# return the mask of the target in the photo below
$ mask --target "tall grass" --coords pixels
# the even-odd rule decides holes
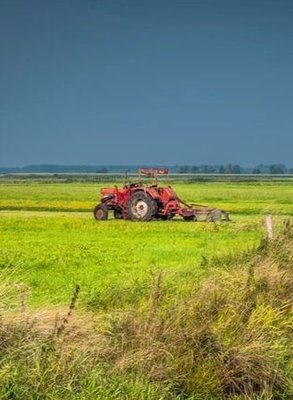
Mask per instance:
[[[293,382],[292,378],[293,358],[293,312],[292,308],[293,292],[293,226],[288,222],[277,238],[271,243],[264,241],[258,250],[251,254],[247,261],[247,254],[233,272],[219,268],[215,269],[214,276],[205,282],[202,287],[189,298],[179,299],[168,298],[168,292],[163,288],[160,276],[150,298],[149,306],[145,310],[134,311],[127,316],[118,317],[112,327],[110,339],[114,350],[113,357],[117,366],[123,370],[146,374],[152,381],[165,382],[172,382],[174,393],[179,393],[187,397],[196,395],[196,398],[258,398],[293,398]]]
[[[74,316],[78,290],[76,289],[69,307],[57,330],[53,325],[46,331],[39,330],[32,318],[23,318],[18,322],[6,319],[4,313],[0,325],[1,348],[0,353],[0,398],[7,399],[213,399],[293,399],[293,348],[292,344],[293,330],[292,290],[293,286],[293,224],[286,221],[282,230],[272,242],[264,240],[256,250],[235,259],[205,261],[207,268],[213,269],[213,274],[200,287],[194,282],[195,290],[187,295],[174,297],[161,274],[152,274],[148,301],[138,309],[100,314],[98,309],[94,317],[91,340],[86,336],[80,336],[71,323]],[[6,297],[2,294],[1,301]]]

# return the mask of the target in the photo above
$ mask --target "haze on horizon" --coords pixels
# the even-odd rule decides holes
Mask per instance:
[[[87,0],[40,1],[36,0],[2,0],[0,6],[0,40],[1,52],[0,75],[0,166],[20,166],[31,164],[143,165],[208,164],[238,163],[244,165],[281,162],[292,166],[293,128],[292,98],[293,90],[293,2],[286,0],[201,0],[197,1]]]

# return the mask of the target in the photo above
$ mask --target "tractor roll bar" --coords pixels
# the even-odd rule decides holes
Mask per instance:
[[[157,175],[165,175],[169,173],[169,170],[165,168],[140,168],[139,170],[139,174],[147,175],[147,176],[152,178],[156,178]]]

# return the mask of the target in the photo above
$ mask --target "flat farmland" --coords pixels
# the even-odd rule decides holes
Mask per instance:
[[[279,216],[293,215],[293,185],[283,184],[204,183],[190,184],[176,183],[174,186],[180,197],[188,201],[228,209],[231,213],[232,223],[212,224],[185,222],[179,219],[167,222],[155,221],[148,223],[137,223],[112,219],[97,222],[93,219],[92,210],[98,201],[100,188],[112,184],[81,183],[33,183],[25,182],[14,184],[0,184],[0,227],[1,231],[0,260],[2,266],[9,265],[13,270],[16,278],[24,281],[31,289],[30,301],[35,305],[63,304],[67,301],[73,286],[77,283],[81,285],[81,302],[89,307],[105,308],[123,306],[139,301],[146,295],[148,288],[147,283],[152,272],[163,271],[173,290],[180,291],[188,290],[191,275],[199,281],[210,272],[202,266],[206,260],[216,256],[236,255],[257,245],[263,233],[263,215],[269,213]]]
[[[290,381],[290,337],[291,315],[283,314],[289,301],[282,290],[278,303],[272,300],[281,284],[270,284],[277,277],[276,272],[267,280],[258,272],[251,272],[256,259],[265,264],[270,250],[277,261],[278,247],[291,250],[290,233],[278,242],[276,248],[260,253],[259,246],[265,236],[264,216],[270,213],[273,217],[275,235],[281,230],[282,220],[293,219],[293,186],[289,183],[264,182],[254,183],[231,182],[187,183],[175,182],[174,187],[181,198],[189,202],[223,208],[230,212],[232,221],[220,223],[188,222],[179,219],[141,223],[113,219],[111,214],[108,221],[94,221],[92,210],[98,201],[100,188],[111,184],[84,182],[37,182],[26,180],[13,183],[4,181],[0,182],[0,271],[3,284],[1,310],[10,316],[27,310],[38,318],[46,312],[66,313],[73,289],[79,284],[80,290],[76,304],[73,296],[71,308],[92,321],[89,330],[99,335],[92,346],[92,333],[87,337],[77,331],[74,337],[70,327],[70,315],[57,330],[57,336],[49,336],[57,350],[45,350],[45,363],[39,349],[46,347],[49,339],[33,339],[32,328],[21,327],[12,351],[2,354],[5,382],[0,389],[1,398],[10,398],[13,389],[14,398],[75,399],[228,399],[271,398],[269,393],[285,393],[283,398],[293,393]],[[232,351],[248,363],[249,379],[256,379],[256,388],[263,387],[263,397],[247,397],[245,391],[250,386],[244,373],[240,389],[228,395],[225,385],[234,387],[234,379],[239,378],[232,364],[227,366],[225,359]],[[272,362],[280,365],[287,383],[285,389],[275,388],[275,368]],[[59,354],[60,339],[59,330],[71,346]],[[252,358],[247,340],[250,336],[255,339],[253,353],[257,361]],[[272,328],[272,315],[279,315],[278,319],[270,336],[266,332]],[[196,352],[199,363],[195,369],[192,358]],[[254,300],[254,290],[260,292],[258,301]],[[84,354],[77,353],[80,346],[86,349]],[[263,367],[254,369],[261,358]],[[43,362],[45,373],[38,369]],[[48,322],[53,330],[54,318]],[[265,352],[268,359],[262,359]],[[31,378],[24,381],[23,376]]]
[[[252,183],[238,182],[228,182],[184,183],[175,182],[173,186],[176,190],[179,196],[186,201],[226,208],[232,213],[247,215],[255,214],[260,215],[267,213],[271,213],[279,215],[292,215],[293,186],[293,182],[256,182]],[[11,183],[2,180],[0,183],[0,210],[68,211],[91,211],[99,198],[99,192],[101,187],[110,187],[115,184],[122,185],[122,183],[93,183],[55,183],[33,182],[23,180],[16,183]]]

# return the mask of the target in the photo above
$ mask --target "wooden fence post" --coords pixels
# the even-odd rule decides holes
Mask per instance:
[[[271,215],[267,215],[265,218],[266,226],[268,235],[268,239],[271,240],[273,239],[273,228],[272,217]]]

